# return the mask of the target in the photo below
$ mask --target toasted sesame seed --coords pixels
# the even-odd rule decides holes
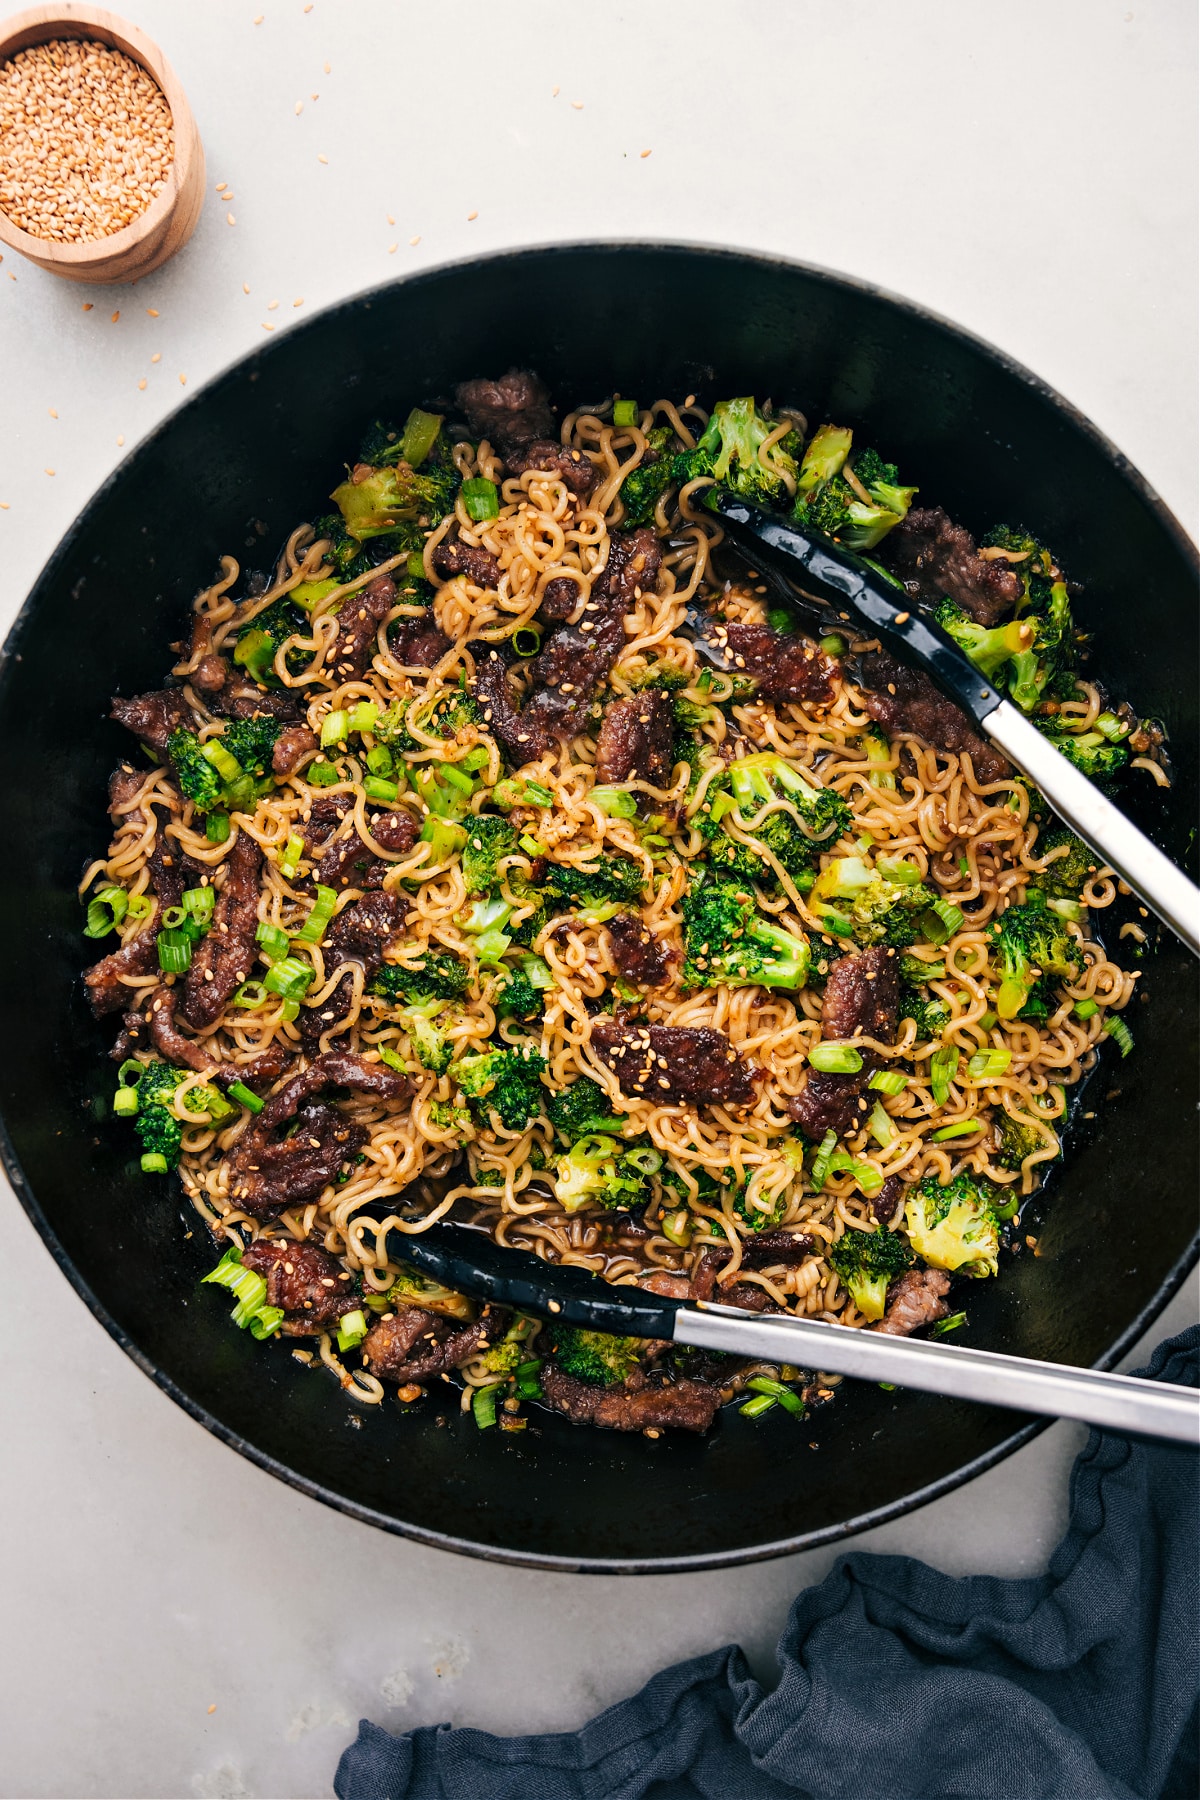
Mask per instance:
[[[236,225],[236,220],[235,216],[231,211],[227,215],[227,224],[232,227]]]
[[[478,217],[478,209],[471,211],[467,216],[467,222],[474,222]]]
[[[422,241],[420,235],[417,235],[410,238],[409,242],[410,246],[415,247]]]
[[[147,381],[144,377],[139,380],[138,385],[139,390],[145,390],[147,387]]]
[[[157,364],[161,359],[161,353],[154,353],[150,360],[152,364]]]
[[[653,152],[649,149],[645,149],[640,152],[640,159],[647,159]]]
[[[324,153],[318,155],[317,159],[319,163],[327,164],[329,159]]]

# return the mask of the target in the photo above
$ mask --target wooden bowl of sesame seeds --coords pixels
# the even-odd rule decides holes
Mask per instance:
[[[134,282],[160,266],[189,240],[203,206],[205,177],[203,148],[182,88],[159,48],[135,27],[106,10],[81,4],[33,7],[0,24],[0,240],[43,269],[71,280],[93,283]]]

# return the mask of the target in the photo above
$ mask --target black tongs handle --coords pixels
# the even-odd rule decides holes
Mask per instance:
[[[805,575],[838,595],[854,615],[899,658],[922,669],[1037,786],[1054,809],[1192,951],[1200,957],[1200,889],[975,668],[944,631],[926,616],[912,610],[868,562],[819,535],[746,503],[722,488],[713,488],[705,497],[706,505],[726,523],[733,538],[787,573]]]

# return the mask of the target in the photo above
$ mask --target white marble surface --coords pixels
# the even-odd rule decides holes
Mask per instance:
[[[160,41],[186,86],[209,153],[209,200],[195,240],[175,262],[136,289],[80,291],[5,257],[0,272],[0,621],[5,627],[72,516],[141,434],[222,366],[313,307],[418,267],[494,247],[588,235],[666,235],[777,250],[862,275],[929,305],[1007,348],[1090,413],[1195,531],[1195,14],[1178,0],[920,0],[899,11],[890,0],[769,0],[744,8],[711,0],[416,6],[392,0],[129,0],[136,21]],[[360,1713],[396,1727],[448,1718],[499,1730],[571,1728],[672,1659],[740,1639],[764,1675],[792,1593],[825,1572],[833,1550],[701,1577],[618,1580],[544,1575],[459,1560],[373,1532],[285,1489],[212,1440],[138,1374],[68,1291],[5,1189],[0,1305],[7,1335],[0,1392],[4,1532],[0,1533],[0,1791],[5,1796],[322,1796]],[[1066,1519],[1065,1473],[1082,1433],[1060,1425],[971,1487],[857,1542],[859,1547],[916,1553],[955,1573],[1039,1569]],[[1196,1315],[1192,1291],[1163,1316],[1163,1333]],[[275,1548],[252,1575],[242,1560],[251,1543]],[[311,1573],[300,1596],[282,1573],[300,1563]]]

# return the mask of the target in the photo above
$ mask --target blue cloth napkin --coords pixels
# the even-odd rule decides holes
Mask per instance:
[[[752,1677],[740,1648],[727,1647],[668,1669],[575,1733],[507,1739],[442,1724],[394,1736],[366,1721],[339,1764],[334,1787],[340,1800],[797,1800],[1192,1800],[1200,1791],[1197,1746],[1198,1655],[1197,1456],[1190,1448],[1129,1441],[1094,1431],[1073,1470],[1070,1526],[1044,1577],[952,1579],[912,1559],[859,1553],[843,1556],[822,1584],[798,1595],[778,1649],[781,1681],[767,1694]],[[1198,1386],[1199,1329],[1160,1345],[1147,1372],[1153,1379]]]

